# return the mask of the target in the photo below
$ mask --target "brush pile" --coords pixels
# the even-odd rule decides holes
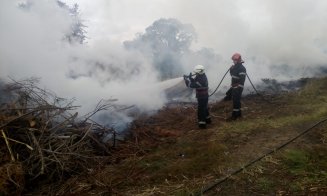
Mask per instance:
[[[116,133],[114,129],[105,127],[92,120],[93,116],[104,110],[112,110],[116,112],[129,109],[134,106],[118,106],[114,104],[115,100],[100,101],[93,111],[80,118],[76,111],[78,107],[73,105],[73,100],[69,100],[58,97],[50,91],[39,88],[37,79],[29,79],[22,81],[14,81],[10,84],[5,85],[0,82],[0,195],[19,195],[28,193],[33,195],[54,194],[74,194],[85,193],[86,189],[95,191],[104,189],[109,192],[117,189],[130,175],[134,176],[141,171],[134,170],[135,165],[129,165],[121,171],[104,172],[104,169],[115,165],[119,165],[125,160],[143,156],[151,148],[161,144],[174,142],[183,132],[192,129],[195,113],[193,106],[187,107],[166,107],[159,113],[150,117],[146,114],[133,113],[134,121],[130,124],[129,131],[122,136]],[[189,114],[185,118],[185,113]],[[125,176],[120,178],[115,176]]]
[[[98,105],[95,111],[78,120],[78,114],[73,112],[77,107],[72,105],[73,100],[63,99],[48,91],[37,87],[38,79],[29,79],[19,82],[15,81],[5,86],[0,95],[1,99],[0,116],[0,195],[15,194],[21,194],[26,187],[37,186],[37,181],[46,179],[48,183],[61,181],[71,175],[80,173],[108,158],[110,154],[111,148],[115,140],[115,133],[113,129],[103,127],[90,119],[91,116],[98,111],[110,107],[110,105]],[[101,139],[105,135],[113,134],[110,142],[103,143]]]

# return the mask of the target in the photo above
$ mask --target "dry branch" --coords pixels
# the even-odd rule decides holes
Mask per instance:
[[[11,141],[21,144],[25,145],[28,149],[33,150],[34,150],[33,147],[32,147],[29,145],[25,143],[12,139],[7,137],[7,138],[4,137],[4,136],[0,136],[10,141]]]
[[[15,161],[15,160],[12,150],[10,146],[6,135],[2,129],[1,130],[2,134],[6,144],[9,152],[10,152],[11,160],[14,161]]]
[[[97,165],[97,160],[105,158],[111,154],[109,145],[102,143],[101,138],[97,135],[103,132],[114,134],[114,129],[109,129],[91,121],[91,116],[100,111],[108,109],[115,106],[110,102],[99,102],[95,110],[87,116],[85,120],[80,122],[76,122],[77,112],[72,114],[70,112],[78,107],[72,105],[72,100],[63,99],[48,91],[37,87],[37,80],[31,79],[32,80],[17,81],[13,80],[13,83],[8,85],[6,90],[11,92],[11,102],[0,105],[0,129],[1,133],[0,140],[0,148],[8,148],[7,157],[11,160],[3,160],[0,164],[0,170],[2,165],[12,161],[22,163],[26,178],[31,182],[42,176],[50,176],[47,178],[54,181],[63,180],[65,176],[87,171],[87,169]],[[5,192],[0,191],[0,195]]]

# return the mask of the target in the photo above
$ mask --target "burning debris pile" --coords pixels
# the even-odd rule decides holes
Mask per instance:
[[[36,86],[37,79],[31,79],[19,82],[15,81],[11,84],[7,85],[3,91],[1,97],[5,94],[7,102],[3,103],[1,98],[0,117],[0,194],[20,194],[25,187],[37,186],[37,182],[41,179],[46,179],[49,183],[54,182],[59,182],[70,175],[79,173],[93,167],[101,159],[109,158],[111,148],[114,143],[101,143],[101,136],[105,134],[111,133],[115,142],[115,130],[103,127],[88,118],[95,113],[93,112],[82,121],[77,119],[78,113],[70,114],[71,110],[77,109],[72,104],[73,100],[62,99],[47,91]],[[95,112],[107,107],[105,105],[99,105]]]

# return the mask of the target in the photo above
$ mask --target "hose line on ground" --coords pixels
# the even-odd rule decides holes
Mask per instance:
[[[259,161],[269,155],[274,153],[288,145],[314,128],[324,122],[327,121],[327,118],[321,120],[312,126],[307,129],[303,131],[295,137],[291,139],[290,140],[274,149],[271,150],[265,154],[255,159],[248,163],[244,166],[238,169],[226,176],[220,179],[215,180],[214,182],[208,185],[204,188],[203,188],[199,191],[193,194],[193,195],[200,196],[204,193],[205,193],[211,190],[215,187],[221,184],[229,179],[230,177],[235,175],[242,171],[248,167]]]

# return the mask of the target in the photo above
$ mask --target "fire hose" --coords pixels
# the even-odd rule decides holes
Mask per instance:
[[[209,96],[209,97],[213,95],[214,93],[215,95],[215,93],[218,89],[220,86],[222,82],[226,76],[230,69],[231,68],[229,68],[224,75],[220,82],[216,88]]]
[[[271,150],[263,155],[249,162],[245,165],[226,176],[220,179],[217,179],[212,183],[203,188],[199,191],[191,195],[194,195],[199,196],[209,191],[215,187],[221,184],[229,179],[230,177],[235,175],[252,165],[257,162],[271,154],[272,154],[280,150],[288,145],[314,128],[319,125],[327,121],[327,118],[325,118],[299,134],[285,143],[281,145],[276,148]],[[246,75],[251,85],[257,94],[264,100],[270,103],[272,103],[270,101],[265,99],[262,94],[259,93],[252,82],[247,73]],[[230,67],[226,72],[216,88],[209,96],[209,97],[216,93],[222,82],[226,76],[230,69]]]
[[[317,126],[327,121],[327,118],[326,118],[322,120],[321,120],[312,126],[301,132],[301,133],[289,140],[285,143],[281,145],[276,148],[271,150],[263,155],[247,163],[247,164],[231,173],[228,175],[220,179],[217,179],[212,183],[203,188],[199,191],[191,195],[200,196],[203,194],[211,190],[215,187],[221,184],[229,179],[230,177],[235,175],[244,170],[255,163],[268,156],[269,155],[274,153],[285,147],[291,143],[311,130]]]
[[[210,97],[214,94],[215,94],[218,89],[220,86],[222,82],[226,76],[230,69],[231,68],[229,68],[224,75],[220,81],[217,87],[216,88],[209,96]],[[191,74],[190,72],[190,75],[185,75],[183,76],[184,78],[191,77],[197,74]]]
[[[271,104],[272,102],[264,98],[264,96],[258,92],[251,80],[249,76],[248,75],[247,73],[246,75],[250,83],[257,94],[258,95],[265,101]]]
[[[248,74],[246,74],[247,77],[251,85],[257,94],[258,95],[265,101],[267,101],[268,103],[272,103],[271,102],[263,97],[263,95],[258,92],[251,80]],[[218,89],[223,81],[227,74],[230,70],[230,68],[228,68],[228,69],[220,81],[217,87],[216,88],[209,96],[210,97],[215,94]],[[185,74],[184,77],[187,77]],[[192,76],[194,75],[189,75]]]

